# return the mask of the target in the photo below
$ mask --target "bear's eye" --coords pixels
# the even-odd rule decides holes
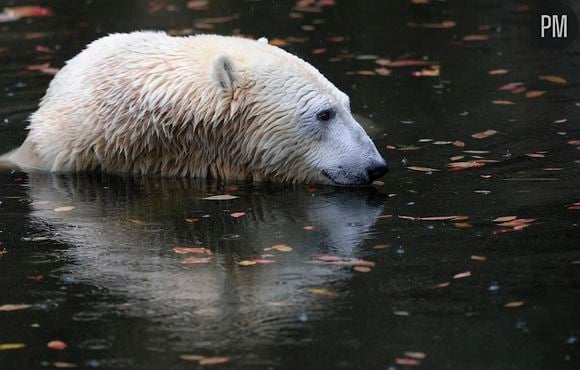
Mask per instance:
[[[330,120],[334,115],[334,111],[330,110],[329,108],[318,113],[316,117],[319,121],[321,121],[325,122]]]

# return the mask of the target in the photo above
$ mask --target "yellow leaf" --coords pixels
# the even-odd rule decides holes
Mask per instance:
[[[26,346],[25,344],[21,343],[0,343],[0,350],[8,350],[25,348]]]
[[[562,77],[553,75],[543,75],[538,77],[541,81],[542,80],[558,84],[566,84],[567,82],[567,80]]]
[[[54,209],[55,212],[66,212],[71,211],[75,209],[75,206],[62,206],[64,207],[59,207]]]
[[[336,297],[337,297],[337,293],[333,292],[323,288],[309,288],[308,291],[309,292],[313,294],[329,297],[333,298]]]
[[[249,266],[256,265],[256,262],[254,261],[247,260],[243,260],[239,262],[238,261],[238,265],[243,266]]]

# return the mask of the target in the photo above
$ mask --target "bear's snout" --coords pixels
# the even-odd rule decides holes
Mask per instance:
[[[368,178],[369,183],[381,177],[387,173],[388,171],[388,166],[385,160],[381,158],[381,160],[373,163],[367,168],[367,172]]]

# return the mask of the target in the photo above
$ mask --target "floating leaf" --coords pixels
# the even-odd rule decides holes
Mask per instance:
[[[494,222],[506,222],[514,220],[518,217],[516,216],[501,216],[503,217],[494,218],[496,219],[492,220]]]
[[[413,166],[406,167],[406,168],[414,171],[425,172],[435,172],[440,171],[440,170],[432,168],[426,167]]]
[[[415,366],[420,364],[420,361],[416,359],[408,358],[396,358],[395,361],[395,363],[399,365],[410,366]]]
[[[392,312],[394,313],[393,314],[397,316],[408,316],[411,314],[407,311],[397,310]]]
[[[175,247],[174,246],[173,251],[178,254],[203,254],[212,255],[212,251],[208,249],[203,247]]]
[[[141,220],[137,219],[128,219],[128,221],[134,224],[139,225],[145,225],[145,222]]]
[[[553,75],[543,75],[538,77],[541,81],[542,80],[558,84],[566,84],[567,82],[567,80],[562,77]]]
[[[5,304],[0,306],[0,312],[4,312],[15,311],[25,309],[32,307],[31,305],[25,304]]]
[[[380,75],[381,76],[389,76],[393,73],[392,72],[390,69],[384,68],[379,68],[375,69],[376,74]]]
[[[446,281],[448,282],[445,282],[435,285],[435,288],[444,288],[449,286],[450,284],[450,282]]]
[[[498,105],[514,105],[515,103],[511,101],[507,100],[493,100],[492,103]]]
[[[57,361],[52,363],[52,366],[56,368],[76,368],[77,366],[76,364],[67,362]]]
[[[464,147],[465,145],[465,143],[461,141],[455,141],[451,144],[457,147]]]
[[[541,96],[545,94],[546,92],[547,91],[535,90],[531,90],[527,92],[526,92],[525,96],[527,97],[525,98],[533,98]]]
[[[230,216],[234,218],[239,218],[244,216],[245,214],[245,212],[233,212],[235,213],[231,213]]]
[[[228,362],[231,360],[227,357],[221,356],[217,356],[215,357],[205,357],[200,360],[199,361],[199,365],[204,366],[223,364]]]
[[[238,196],[234,196],[229,194],[225,194],[221,195],[218,195],[210,196],[202,198],[204,200],[212,200],[219,201],[226,200],[230,200],[234,199],[239,198]]]
[[[489,35],[483,34],[473,34],[471,35],[465,35],[463,38],[464,41],[482,41],[487,40],[490,38]]]
[[[67,348],[67,344],[65,342],[58,340],[54,340],[47,343],[47,347],[54,350],[63,350]]]
[[[513,301],[505,304],[504,307],[509,308],[515,308],[522,307],[524,305],[524,301]]]
[[[485,163],[480,161],[470,161],[468,162],[453,162],[448,164],[448,166],[449,170],[453,171],[466,170],[464,169],[476,168],[481,167],[485,165]]]
[[[494,70],[487,71],[489,75],[501,75],[506,74],[510,71],[507,69],[494,69]]]
[[[356,266],[352,269],[358,272],[365,273],[372,271],[370,267],[362,266]]]
[[[211,258],[207,257],[188,257],[182,261],[182,264],[206,264],[211,262]]]
[[[450,216],[438,216],[420,217],[416,217],[399,215],[398,217],[402,219],[416,220],[425,221],[439,221],[454,220],[458,220],[456,219],[461,218],[464,216],[456,216],[458,215]]]
[[[187,2],[187,7],[190,9],[195,10],[199,10],[208,9],[209,3],[209,1],[207,0],[191,0]]]
[[[487,260],[487,257],[483,256],[473,255],[470,257],[471,259],[472,260],[483,262]]]
[[[524,86],[524,83],[522,82],[511,82],[500,87],[499,90],[506,91],[511,91],[520,87]]]
[[[308,225],[307,225],[302,228],[306,231],[310,231],[314,230],[314,226]]]
[[[456,22],[449,20],[445,20],[439,23],[419,23],[411,22],[407,23],[407,26],[410,27],[424,28],[433,29],[445,29],[455,27],[456,23]]]
[[[239,262],[238,261],[238,265],[243,266],[249,266],[256,265],[257,263],[256,261],[250,260],[243,260]]]
[[[420,359],[418,360],[424,359],[426,358],[426,354],[422,352],[410,351],[405,351],[404,354],[406,357],[416,359]]]
[[[25,348],[27,346],[23,343],[0,343],[0,351],[3,350],[9,350]]]
[[[293,250],[293,248],[287,245],[283,244],[276,244],[278,245],[274,245],[269,249],[275,250],[279,252],[289,252]]]
[[[54,209],[55,212],[68,212],[73,210],[77,207],[73,206],[62,206],[64,207],[59,207]]]
[[[455,274],[453,277],[453,279],[459,279],[469,277],[472,275],[470,271],[466,271],[464,272]]]
[[[476,133],[471,135],[473,138],[480,139],[486,138],[494,135],[497,134],[497,131],[492,129],[488,129],[488,130],[481,132]]]
[[[378,59],[377,58],[376,63],[384,67],[396,68],[397,67],[420,66],[432,64],[432,62],[425,61],[423,60],[402,60],[392,61],[384,59]]]
[[[338,296],[337,293],[333,292],[323,288],[309,288],[308,291],[309,292],[313,294],[329,297],[333,298]]]

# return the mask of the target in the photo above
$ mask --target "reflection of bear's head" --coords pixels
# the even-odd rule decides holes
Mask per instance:
[[[212,80],[221,93],[221,103],[230,114],[241,118],[239,137],[230,140],[230,152],[241,155],[251,172],[270,178],[293,182],[317,182],[341,185],[355,185],[366,184],[383,175],[387,170],[386,164],[372,141],[351,114],[348,96],[338,89],[311,65],[301,59],[265,42],[257,42],[236,39],[236,43],[240,43],[239,49],[231,50],[229,54],[220,54],[215,58],[212,68]]]

